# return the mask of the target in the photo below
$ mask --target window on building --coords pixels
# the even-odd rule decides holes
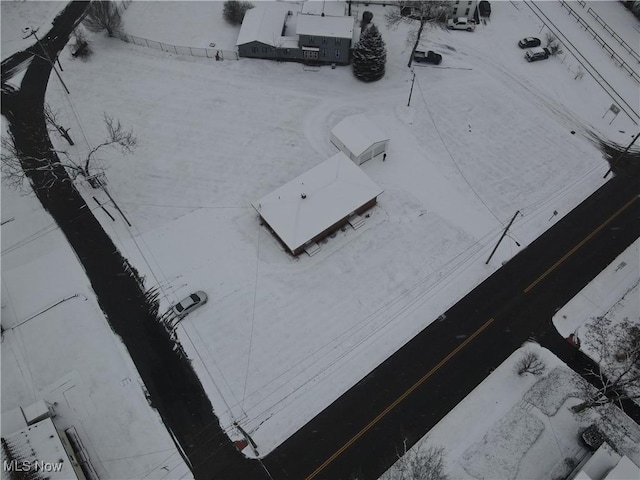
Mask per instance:
[[[255,54],[257,54],[259,50],[258,47],[254,46],[251,47],[251,52]]]
[[[452,16],[453,15],[455,17],[457,17],[458,12],[457,8],[453,8]]]
[[[335,38],[335,45],[341,45],[341,39],[339,38]]]
[[[458,5],[459,4],[459,0],[455,1],[455,4]]]
[[[322,50],[322,56],[325,57],[327,56],[327,50],[328,49],[324,48]]]
[[[341,54],[341,50],[337,49],[335,51],[335,56],[336,58],[340,58]]]
[[[312,60],[313,59],[318,59],[318,51],[303,50],[303,57],[306,59]]]
[[[285,50],[285,55],[290,55],[290,49],[288,48],[286,49]]]
[[[314,44],[314,37],[310,36],[308,38],[308,43],[310,44]]]
[[[468,5],[472,5],[472,1],[468,1]]]
[[[468,15],[470,11],[470,10],[468,7],[465,11],[465,16],[469,16]]]
[[[326,37],[322,37],[322,39],[321,43],[323,44],[327,44],[327,39]]]

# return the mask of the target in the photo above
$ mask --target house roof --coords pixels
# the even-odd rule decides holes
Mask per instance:
[[[312,15],[298,15],[296,33],[299,35],[308,35],[352,39],[355,21],[354,17],[340,17]]]
[[[291,251],[295,251],[324,231],[382,193],[381,188],[377,185],[358,167],[341,152],[335,155],[272,192],[252,204],[256,210]]]
[[[285,4],[277,2],[264,2],[246,12],[238,37],[236,44],[237,46],[256,41],[267,45],[278,46],[288,39],[288,37],[282,37],[283,28],[287,14],[291,7],[291,4]]]
[[[331,134],[344,144],[354,155],[358,156],[365,152],[371,145],[384,141],[389,140],[389,137],[364,114],[358,114],[344,118],[331,130]]]
[[[49,462],[53,464],[56,471],[46,471],[46,477],[51,480],[69,480],[78,478],[66,452],[54,425],[49,417],[39,422],[25,428],[4,438],[13,456],[21,461],[29,462],[30,466],[34,466],[36,461],[40,464],[44,462]]]
[[[326,1],[324,0],[306,0],[302,6],[302,14],[311,14],[320,15],[323,13],[329,16],[344,16],[346,11],[346,2],[331,0]]]

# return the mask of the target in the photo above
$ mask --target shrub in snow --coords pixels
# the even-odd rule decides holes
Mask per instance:
[[[405,443],[404,452],[398,454],[398,461],[380,477],[380,480],[448,480],[449,476],[445,473],[444,450],[442,447],[432,446],[425,448],[421,445],[417,445],[408,451]]]
[[[563,53],[560,42],[558,40],[555,35],[551,34],[552,33],[547,33],[545,39],[546,37],[546,46],[550,52],[551,55],[555,55]]]
[[[232,0],[228,0],[224,2],[223,9],[223,16],[227,22],[233,25],[238,25],[242,24],[245,15],[248,10],[255,7],[252,3],[246,1]]]
[[[359,43],[354,46],[352,63],[355,77],[363,81],[368,82],[376,81],[383,77],[385,73],[386,55],[386,49],[385,44],[376,26],[373,24],[362,33]]]
[[[119,32],[122,26],[122,20],[115,2],[108,0],[93,0],[87,9],[86,15],[82,23],[91,31],[96,33],[105,30],[110,37],[112,37]]]
[[[74,32],[74,38],[75,42],[72,48],[72,56],[75,58],[80,58],[83,60],[87,60],[91,56],[93,52],[89,43],[84,33],[81,29],[76,29]]]

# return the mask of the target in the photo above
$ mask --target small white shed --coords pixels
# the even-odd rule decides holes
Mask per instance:
[[[362,163],[379,155],[386,154],[389,142],[389,137],[364,114],[359,114],[347,117],[337,124],[331,131],[330,138],[331,142],[357,165],[361,165]]]

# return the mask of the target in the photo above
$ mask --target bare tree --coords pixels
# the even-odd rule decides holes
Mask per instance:
[[[526,373],[530,373],[536,376],[541,375],[544,371],[546,367],[543,361],[539,357],[537,353],[530,351],[526,351],[523,355],[515,365],[518,375],[523,375]]]
[[[584,401],[572,408],[574,412],[580,412],[589,408],[597,407],[630,399],[640,399],[640,325],[631,321],[627,318],[613,326],[611,319],[606,317],[598,317],[592,321],[585,337],[585,342],[596,358],[600,365],[599,369],[588,371],[596,379],[596,388],[584,381]]]
[[[61,126],[57,118],[58,113],[52,109],[48,103],[44,103],[44,113],[47,124],[60,134],[70,145],[74,145],[73,141],[68,133],[69,129]]]
[[[424,448],[420,445],[408,450],[405,442],[402,453],[398,453],[398,461],[386,472],[380,478],[380,480],[448,480],[449,476],[445,473],[444,454],[444,448],[437,446],[432,446]]]
[[[127,130],[123,128],[119,120],[115,120],[105,113],[104,120],[107,130],[107,135],[102,143],[91,149],[83,160],[81,164],[75,163],[67,151],[57,150],[48,153],[54,153],[63,158],[60,162],[53,160],[51,155],[44,155],[40,158],[23,158],[16,149],[13,136],[9,133],[2,137],[1,143],[2,149],[0,156],[0,169],[2,173],[2,180],[6,185],[18,189],[22,188],[28,173],[46,171],[51,173],[51,184],[44,186],[49,189],[59,178],[56,174],[61,166],[67,172],[71,180],[75,180],[79,175],[85,178],[91,177],[91,165],[98,151],[108,147],[116,148],[126,155],[132,152],[137,144],[137,139],[133,133],[132,129]]]
[[[115,120],[110,116],[105,113],[103,115],[105,124],[107,129],[107,135],[103,142],[91,149],[85,158],[81,173],[86,177],[90,176],[90,165],[96,153],[105,147],[114,147],[118,149],[125,155],[133,152],[137,144],[137,139],[133,133],[133,129],[126,130],[121,124],[119,120]]]
[[[453,2],[449,0],[416,0],[412,1],[399,1],[397,7],[389,10],[385,17],[388,28],[396,28],[401,23],[407,23],[415,27],[409,32],[408,43],[413,42],[413,46],[407,67],[411,67],[415,50],[417,49],[425,26],[439,26],[444,27],[448,14],[451,10]]]
[[[86,15],[82,23],[91,31],[97,33],[106,30],[108,35],[112,37],[119,32],[122,27],[122,20],[116,4],[110,0],[93,0],[88,7]]]

